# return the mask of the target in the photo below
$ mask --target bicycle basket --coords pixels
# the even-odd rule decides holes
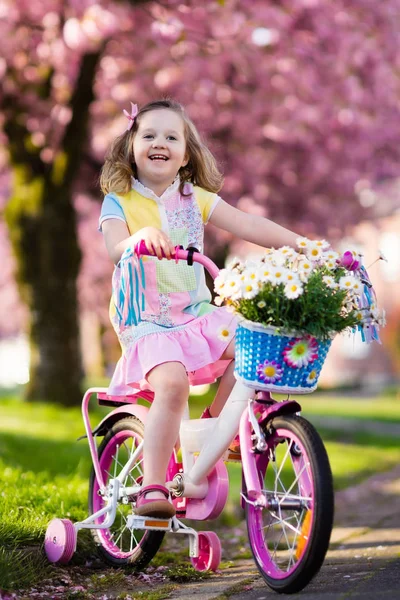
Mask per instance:
[[[238,380],[255,389],[273,391],[280,393],[305,394],[314,391],[317,386],[319,376],[333,339],[321,340],[309,335],[305,335],[295,332],[286,332],[274,327],[244,320],[239,323],[236,334],[235,353],[235,375]]]

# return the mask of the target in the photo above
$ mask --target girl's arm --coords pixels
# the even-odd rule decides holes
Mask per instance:
[[[242,239],[259,245],[265,247],[279,247],[285,245],[296,247],[296,240],[299,236],[293,232],[265,218],[247,213],[235,208],[224,201],[220,200],[211,215],[210,222],[215,226],[230,232]]]
[[[147,227],[143,228],[131,236],[127,226],[122,220],[110,218],[102,222],[102,227],[107,251],[113,263],[117,265],[123,253],[128,247],[132,247],[142,240],[144,240],[147,248],[150,253],[161,259],[164,253],[166,258],[171,259],[175,251],[173,244],[164,232],[154,227]]]

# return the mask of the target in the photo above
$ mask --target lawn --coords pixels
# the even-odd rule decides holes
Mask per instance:
[[[84,431],[80,408],[62,409],[56,405],[27,404],[14,397],[1,397],[0,439],[0,589],[13,589],[17,581],[19,587],[30,584],[54,567],[48,567],[41,553],[25,551],[42,544],[45,530],[50,519],[54,516],[80,520],[86,517],[88,476],[91,464],[86,440],[75,441]],[[388,469],[398,463],[398,440],[358,433],[356,429],[345,433],[329,429],[320,430],[330,457],[336,489],[340,489],[363,479],[376,471]],[[343,416],[354,419],[363,418],[400,421],[399,401],[393,395],[377,400],[321,398],[301,399],[305,416],[313,414]],[[230,464],[229,468],[231,488],[225,519],[230,522],[241,516],[239,505],[240,482],[241,478],[240,465]],[[192,416],[197,417],[210,400],[210,395],[192,398]],[[79,550],[84,557],[85,549],[92,548],[88,532],[79,533]],[[102,416],[98,408],[92,422],[93,426]]]
[[[302,406],[304,416],[311,415],[345,417],[351,419],[376,421],[381,422],[400,423],[400,395],[394,390],[382,394],[379,398],[367,398],[346,396],[345,392],[334,396],[329,393],[324,395],[316,394],[301,398],[300,402]]]

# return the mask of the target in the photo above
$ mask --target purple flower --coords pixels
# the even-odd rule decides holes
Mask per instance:
[[[264,362],[259,364],[256,371],[258,378],[262,381],[266,383],[273,383],[281,378],[283,374],[283,370],[281,366],[274,360],[265,360]]]
[[[356,271],[360,266],[360,261],[356,258],[354,253],[350,251],[346,251],[340,258],[339,260],[339,264],[345,268],[350,271]]]

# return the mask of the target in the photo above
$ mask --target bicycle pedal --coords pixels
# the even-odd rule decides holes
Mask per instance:
[[[241,462],[241,454],[242,453],[238,452],[227,451],[223,458],[224,462]]]
[[[152,517],[141,516],[132,514],[128,516],[127,521],[127,527],[130,529],[145,529],[164,530],[164,531],[172,529],[172,519],[167,519]]]

